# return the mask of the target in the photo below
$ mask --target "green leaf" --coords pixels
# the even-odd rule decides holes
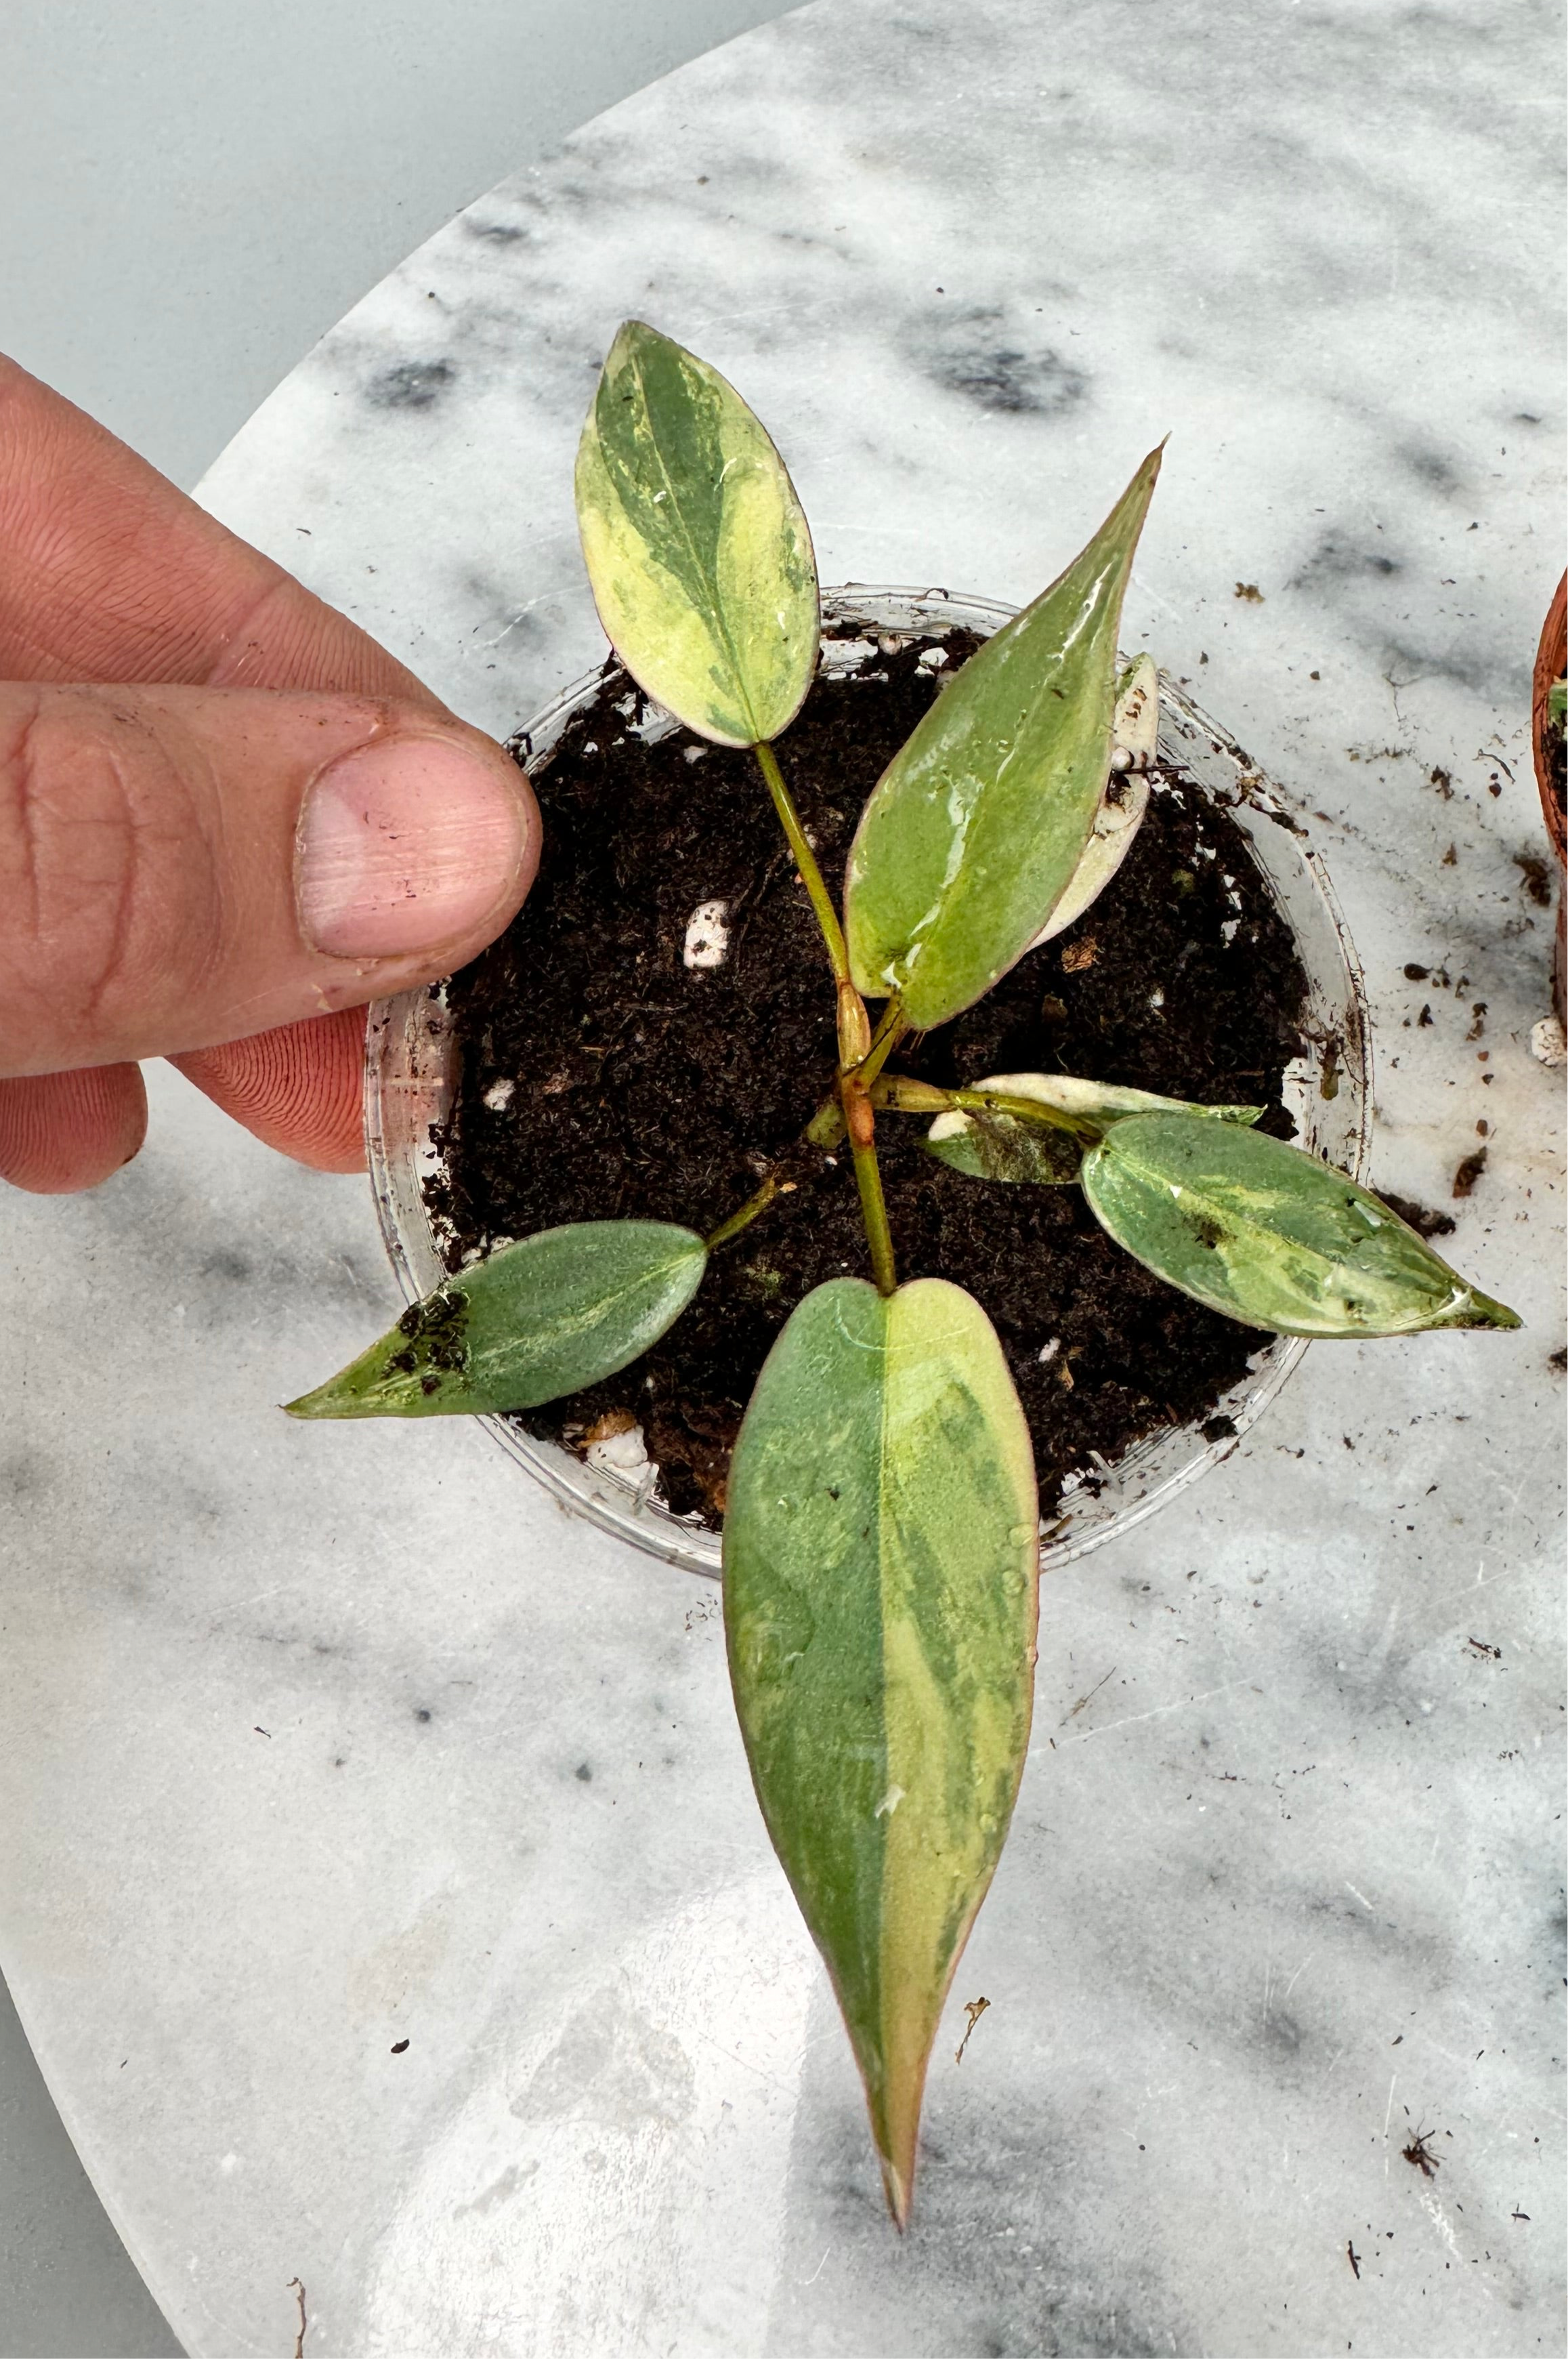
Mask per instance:
[[[849,853],[844,908],[855,984],[868,996],[901,994],[906,1020],[920,1030],[943,1023],[981,996],[1036,939],[1077,869],[1099,808],[1108,769],[1119,618],[1130,564],[1160,464],[1160,451],[1150,453],[1103,527],[1057,582],[978,650],[935,701],[872,791]]]
[[[816,673],[820,613],[814,558],[806,520],[779,452],[755,416],[719,372],[642,321],[623,323],[608,357],[580,438],[576,471],[577,516],[590,582],[603,627],[628,669],[644,690],[693,731],[717,743],[741,746],[777,736],[794,718]]]
[[[571,1393],[626,1367],[667,1331],[693,1299],[708,1258],[702,1238],[682,1226],[645,1221],[608,1221],[560,1225],[494,1252],[409,1308],[390,1332],[330,1382],[287,1406],[290,1415],[311,1419],[488,1413],[525,1408]]]
[[[948,1112],[935,1117],[925,1143],[931,1156],[966,1176],[989,1181],[1042,1185],[1067,1184],[1078,1180],[1085,1143],[1068,1131],[1043,1126],[1032,1127],[1007,1112]]]
[[[929,1152],[957,1170],[986,1180],[1061,1185],[1079,1179],[1084,1143],[1064,1129],[1030,1124],[1025,1114],[1000,1107],[991,1113],[976,1109],[942,1113],[933,1123],[925,1142]],[[1033,1102],[1102,1125],[1130,1114],[1157,1111],[1178,1112],[1244,1126],[1256,1122],[1264,1109],[1257,1106],[1206,1105],[1069,1076],[1026,1073],[993,1076],[969,1086],[979,1093]]]
[[[1113,762],[1118,753],[1128,756],[1127,767],[1112,770],[1106,782],[1091,832],[1076,870],[1047,921],[1028,947],[1036,949],[1076,921],[1105,889],[1123,864],[1147,812],[1152,791],[1146,771],[1158,748],[1158,674],[1152,656],[1141,655],[1119,682],[1112,728]]]
[[[1037,1502],[1029,1434],[996,1335],[975,1300],[944,1280],[916,1280],[885,1299],[860,1279],[837,1279],[818,1288],[798,1306],[764,1364],[731,1461],[724,1538],[724,1601],[732,1683],[756,1788],[772,1839],[832,1977],[864,2083],[890,2207],[901,2227],[908,2215],[925,2067],[954,1967],[1001,1852],[1027,1746],[1037,1604]]]
[[[1386,1205],[1346,1176],[1272,1136],[1181,1115],[1150,1114],[1118,1122],[1085,1158],[1081,1180],[1090,1206],[1109,1234],[1160,1277],[1217,1310],[1252,1326],[1307,1336],[1369,1337],[1441,1327],[1518,1327],[1518,1314],[1470,1287]]]

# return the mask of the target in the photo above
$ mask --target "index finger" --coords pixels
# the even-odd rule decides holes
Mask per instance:
[[[0,354],[0,679],[68,682],[132,682],[332,690],[437,701],[420,681],[365,633],[218,522],[85,414]]]

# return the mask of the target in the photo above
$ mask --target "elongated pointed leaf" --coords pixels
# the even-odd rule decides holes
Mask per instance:
[[[1171,1284],[1246,1324],[1307,1336],[1369,1337],[1441,1327],[1517,1327],[1518,1314],[1470,1287],[1390,1209],[1344,1174],[1272,1136],[1181,1115],[1150,1114],[1118,1122],[1085,1158],[1081,1180],[1092,1210],[1115,1240]]]
[[[1079,1179],[1084,1147],[1065,1131],[1031,1125],[1024,1116],[999,1105],[995,1112],[951,1111],[937,1115],[926,1137],[927,1150],[957,1170],[979,1179],[1036,1184],[1060,1184]],[[992,1076],[971,1085],[976,1091],[1002,1099],[1029,1100],[1105,1125],[1133,1114],[1159,1111],[1180,1113],[1241,1125],[1255,1124],[1263,1109],[1256,1106],[1204,1104],[1165,1098],[1151,1093],[1062,1075],[1022,1074]]]
[[[579,525],[592,590],[603,626],[625,665],[645,691],[697,734],[720,744],[744,745],[778,735],[795,715],[815,674],[819,631],[817,586],[809,528],[783,461],[760,421],[719,372],[642,321],[623,324],[607,358],[579,443],[575,476]]]
[[[1093,826],[1077,867],[1047,921],[1029,947],[1034,950],[1072,925],[1105,889],[1126,859],[1148,810],[1152,788],[1146,773],[1158,747],[1158,672],[1152,658],[1144,653],[1130,666],[1119,685],[1112,726],[1112,758],[1125,754],[1130,766],[1119,771],[1114,766],[1104,787]]]
[[[1028,1742],[1036,1609],[1037,1506],[1029,1434],[995,1334],[974,1299],[943,1280],[917,1280],[885,1300],[861,1280],[838,1279],[818,1288],[796,1309],[764,1364],[732,1459],[724,1538],[724,1596],[731,1678],[755,1784],[771,1836],[834,1982],[865,2087],[890,2205],[901,2226],[908,2213],[925,2065],[953,1970],[1002,1848]]]
[[[907,1020],[921,1030],[945,1022],[985,993],[1036,938],[1079,866],[1108,778],[1119,618],[1132,558],[1161,460],[1157,451],[1146,459],[1104,526],[1059,580],[979,649],[936,700],[872,791],[849,853],[844,909],[855,984],[868,996],[901,993]]]
[[[698,1288],[708,1257],[702,1238],[678,1225],[643,1221],[611,1221],[561,1225],[504,1247],[453,1277],[405,1312],[395,1327],[334,1379],[288,1405],[289,1414],[312,1419],[484,1413],[525,1408],[562,1397],[618,1371],[648,1349],[679,1317]]]

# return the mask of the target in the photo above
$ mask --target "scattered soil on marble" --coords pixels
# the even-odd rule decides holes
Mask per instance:
[[[1427,1240],[1454,1234],[1456,1224],[1453,1216],[1384,1189],[1378,1189],[1377,1192],[1382,1201],[1422,1238]]]
[[[1544,859],[1533,854],[1515,853],[1512,864],[1519,870],[1523,888],[1533,904],[1540,908],[1550,908],[1552,897],[1551,873],[1548,864]],[[1560,787],[1557,799],[1562,799]]]
[[[675,733],[646,742],[643,700],[612,667],[595,702],[573,720],[535,782],[546,827],[539,881],[514,926],[448,987],[460,1066],[442,1176],[427,1186],[449,1266],[557,1223],[607,1217],[666,1217],[707,1233],[747,1199],[779,1157],[798,1186],[714,1259],[694,1305],[654,1350],[618,1376],[519,1419],[531,1432],[578,1446],[618,1411],[640,1421],[671,1508],[719,1521],[730,1452],[761,1363],[790,1310],[817,1283],[868,1268],[850,1160],[800,1147],[801,1131],[831,1085],[835,1005],[821,943],[752,759]],[[1121,874],[1076,925],[1025,959],[975,1008],[898,1052],[895,1066],[941,1083],[1025,1070],[1071,1072],[1201,1101],[1264,1103],[1265,1129],[1292,1135],[1279,1095],[1284,1065],[1300,1051],[1305,978],[1238,826],[1169,767]],[[1103,1234],[1076,1187],[988,1186],[948,1170],[922,1151],[925,1121],[889,1114],[879,1119],[878,1145],[901,1274],[944,1276],[973,1292],[998,1329],[1033,1435],[1044,1507],[1069,1474],[1162,1425],[1203,1419],[1247,1369],[1262,1339],[1162,1285]],[[858,676],[820,678],[777,751],[827,877],[837,885],[860,808],[880,773],[936,693],[939,676],[917,660],[928,639],[884,649]],[[682,958],[694,911],[724,902],[729,951],[719,967],[691,969]],[[955,632],[942,641],[955,668],[979,642]]]
[[[1433,2151],[1432,2141],[1438,2133],[1434,2131],[1423,2131],[1418,2128],[1412,2135],[1411,2141],[1401,2150],[1401,2158],[1429,2180],[1434,2178],[1444,2159]],[[1453,2133],[1444,2133],[1451,2137]]]
[[[1477,1181],[1487,1168],[1488,1154],[1487,1148],[1483,1146],[1462,1160],[1456,1168],[1452,1185],[1452,1195],[1456,1200],[1466,1199],[1473,1193]]]

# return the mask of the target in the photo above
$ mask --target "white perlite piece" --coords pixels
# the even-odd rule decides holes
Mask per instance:
[[[1530,1035],[1530,1054],[1546,1066],[1554,1068],[1563,1064],[1568,1057],[1568,1038],[1559,1018],[1553,1014],[1541,1018],[1531,1028]]]
[[[514,1094],[515,1083],[512,1079],[503,1078],[493,1082],[484,1093],[482,1101],[486,1107],[498,1112],[505,1110]]]
[[[726,921],[729,906],[728,900],[717,898],[699,903],[687,920],[683,955],[685,964],[688,969],[715,970],[723,963],[729,947],[729,929]]]
[[[639,1423],[611,1433],[589,1442],[585,1452],[586,1462],[597,1471],[611,1473],[628,1483],[636,1483],[649,1471],[650,1463],[643,1429]]]

